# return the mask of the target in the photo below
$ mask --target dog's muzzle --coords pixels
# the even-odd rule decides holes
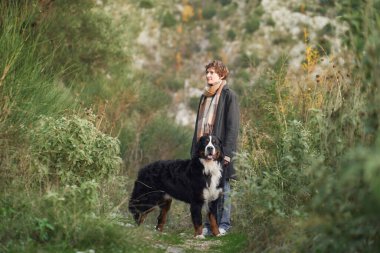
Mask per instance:
[[[215,158],[216,152],[215,148],[212,146],[207,146],[205,151],[205,155],[208,160],[213,160]]]

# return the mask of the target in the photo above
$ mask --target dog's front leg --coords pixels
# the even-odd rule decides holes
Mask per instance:
[[[210,205],[208,213],[208,217],[210,224],[211,231],[214,236],[218,236],[220,234],[218,226],[216,217],[217,213],[217,200],[215,201],[213,201]]]
[[[194,235],[196,238],[204,239],[205,238],[202,233],[203,226],[202,225],[202,212],[201,214],[202,208],[202,204],[196,203],[191,203],[190,209],[191,213],[191,216],[194,227],[195,230]]]

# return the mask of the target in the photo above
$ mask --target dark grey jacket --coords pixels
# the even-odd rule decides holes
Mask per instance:
[[[239,126],[240,116],[238,99],[236,94],[226,84],[222,91],[219,99],[213,131],[213,135],[218,136],[221,140],[223,144],[223,148],[224,154],[232,159],[237,149],[237,139],[239,130]],[[198,120],[200,103],[199,103],[197,116],[195,125],[195,129],[192,143],[191,152],[191,156],[194,157],[196,152],[197,132],[197,124]],[[225,169],[225,174],[227,179],[231,178],[235,179],[236,177],[235,172],[232,160]],[[203,98],[203,94],[200,100],[201,102]]]

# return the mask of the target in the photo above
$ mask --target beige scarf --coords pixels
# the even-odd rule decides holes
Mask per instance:
[[[206,134],[212,134],[215,120],[218,103],[220,96],[220,94],[226,82],[224,80],[220,83],[212,86],[208,85],[205,89],[199,110],[198,116],[197,129],[197,141],[202,136]]]

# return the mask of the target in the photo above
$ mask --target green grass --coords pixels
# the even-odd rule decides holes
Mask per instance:
[[[158,233],[154,236],[157,243],[162,245],[168,247],[180,248],[186,252],[208,252],[212,253],[214,252],[233,253],[244,252],[248,244],[246,235],[234,232],[233,232],[221,237],[215,237],[209,236],[204,239],[195,239],[193,236],[193,231],[191,227],[185,231],[180,233],[176,233],[176,231],[168,231],[162,234]]]
[[[241,233],[237,233],[232,231],[232,232],[227,235],[220,237],[211,239],[214,240],[219,240],[221,243],[221,245],[213,246],[211,247],[209,252],[213,252],[234,253],[245,252],[246,248],[248,244],[248,239],[246,235]]]
[[[75,104],[68,89],[59,84],[60,72],[52,72],[50,66],[52,63],[53,51],[48,58],[40,55],[39,49],[41,45],[48,42],[42,40],[38,34],[44,27],[33,28],[34,16],[38,10],[27,4],[23,5],[1,3],[0,8],[0,14],[3,20],[0,30],[0,57],[2,60],[0,64],[0,72],[2,73],[0,89],[0,102],[5,110],[1,110],[0,115],[0,127],[12,127],[16,126],[20,130],[24,126],[28,126],[40,115],[48,115],[57,114],[67,109],[74,108]]]

